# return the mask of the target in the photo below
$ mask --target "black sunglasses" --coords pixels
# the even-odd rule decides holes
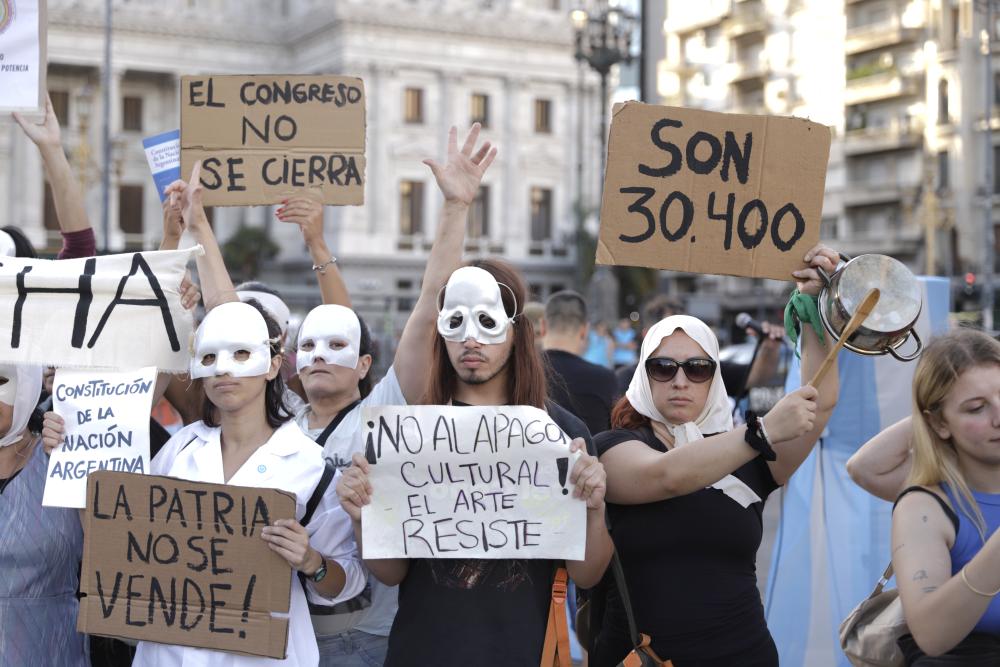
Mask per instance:
[[[656,382],[668,382],[674,380],[679,368],[683,368],[686,378],[693,383],[703,383],[710,380],[715,376],[716,362],[709,358],[691,358],[681,362],[671,358],[649,358],[645,363],[646,373]]]

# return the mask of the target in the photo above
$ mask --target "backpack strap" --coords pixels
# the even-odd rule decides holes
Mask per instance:
[[[317,444],[322,448],[330,436],[336,429],[347,415],[360,404],[362,399],[359,398],[339,411],[338,413],[324,429],[316,439]]]
[[[306,506],[306,510],[300,522],[302,526],[307,526],[319,504],[326,492],[334,476],[336,469],[330,458],[324,458],[324,470],[320,479]]]
[[[957,514],[939,495],[928,489],[920,486],[910,486],[903,490],[899,495],[893,505],[893,511],[901,499],[906,495],[913,492],[920,492],[930,495],[940,506],[952,524],[957,535],[959,531],[959,518]]]
[[[572,663],[569,640],[569,632],[566,611],[566,602],[568,587],[568,576],[566,568],[561,566],[556,569],[553,583],[549,614],[541,659],[540,667],[571,667]]]

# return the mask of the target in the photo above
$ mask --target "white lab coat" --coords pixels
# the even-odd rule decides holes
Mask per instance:
[[[276,430],[270,439],[249,458],[227,483],[234,485],[280,489],[294,494],[296,498],[296,517],[300,519],[324,469],[322,450],[292,422],[288,422]],[[306,598],[298,578],[292,579],[287,652],[285,661],[205,649],[140,641],[133,665],[156,667],[254,667],[260,665],[314,666],[318,664],[319,656]],[[335,491],[335,481],[331,483],[307,527],[312,547],[342,567],[346,574],[346,584],[338,597],[332,600],[320,597],[309,583],[309,600],[315,604],[331,605],[353,598],[365,587],[366,574],[357,555],[350,518],[341,507]],[[151,474],[172,476],[187,480],[225,484],[220,442],[221,428],[212,428],[199,421],[184,428],[172,437],[151,463]]]

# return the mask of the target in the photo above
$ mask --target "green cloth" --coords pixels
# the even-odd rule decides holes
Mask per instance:
[[[821,343],[825,344],[823,324],[821,320],[818,305],[818,297],[801,293],[796,288],[793,292],[785,309],[784,318],[785,329],[798,356],[800,353],[796,344],[801,331],[800,326],[803,321],[811,325]]]

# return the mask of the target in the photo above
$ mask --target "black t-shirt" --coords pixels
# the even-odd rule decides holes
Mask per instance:
[[[739,655],[741,659],[730,664],[778,664],[767,627],[757,586],[755,560],[762,537],[762,501],[745,508],[715,488],[705,488],[680,497],[639,505],[607,505],[612,537],[623,566],[639,631],[651,636],[653,649],[663,658],[682,665],[685,660],[716,660]],[[626,617],[616,591],[610,590],[593,667],[615,664],[630,650]],[[777,486],[765,461],[759,456],[732,473],[750,487],[763,501]],[[636,431],[620,429],[599,434],[594,440],[600,455],[623,442],[639,440],[658,452],[667,450],[648,427]],[[613,590],[613,580],[604,582]]]
[[[390,634],[385,667],[538,667],[546,630],[554,572],[558,562],[551,560],[505,559],[411,559],[408,572],[399,587],[399,606]],[[581,421],[557,405],[549,403],[548,413],[570,438],[584,437],[590,452],[595,453],[589,432]]]
[[[614,402],[618,394],[616,377],[610,369],[591,363],[572,353],[559,350],[547,350],[545,354],[551,371],[548,378],[550,399],[573,414],[584,422],[593,435],[610,429],[610,417]]]

